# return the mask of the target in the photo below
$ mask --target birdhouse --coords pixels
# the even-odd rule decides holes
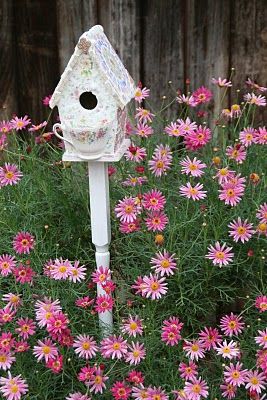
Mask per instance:
[[[52,96],[49,104],[51,108],[58,107],[60,124],[55,124],[53,128],[55,134],[65,142],[65,152],[63,156],[63,161],[83,161],[87,160],[108,161],[118,161],[129,145],[129,139],[125,137],[126,127],[126,104],[134,97],[136,88],[132,79],[105,35],[102,26],[96,25],[82,35],[79,40],[64,72]]]

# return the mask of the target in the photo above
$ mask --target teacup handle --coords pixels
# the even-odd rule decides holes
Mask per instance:
[[[62,129],[61,126],[61,124],[57,123],[53,125],[53,132],[57,138],[58,137],[61,140],[65,141],[68,143],[76,150],[74,145],[70,140],[65,138],[58,133],[57,130],[58,129]],[[104,155],[102,154],[89,156],[80,154],[78,154],[79,157],[84,160],[88,161],[93,160],[91,161],[96,160],[102,157]]]
[[[73,147],[74,147],[73,143],[69,140],[60,135],[57,131],[57,129],[62,129],[61,126],[61,124],[57,123],[53,125],[53,132],[57,138],[58,137],[61,141],[62,140],[68,143]]]

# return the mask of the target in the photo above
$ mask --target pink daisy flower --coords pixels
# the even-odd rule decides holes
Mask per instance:
[[[180,332],[183,325],[181,322],[179,327],[174,324],[173,324],[166,326],[163,325],[162,330],[161,336],[161,340],[168,345],[172,346],[177,345],[179,341],[182,338]],[[164,323],[166,322],[165,320]]]
[[[125,158],[130,161],[133,161],[139,163],[143,161],[146,158],[147,154],[146,149],[142,147],[134,146],[131,145],[127,150],[125,153]]]
[[[134,370],[133,370],[129,372],[127,377],[126,380],[131,383],[138,385],[141,385],[144,381],[144,377],[142,373],[142,372]]]
[[[186,185],[181,186],[179,189],[180,194],[185,197],[189,199],[191,198],[195,201],[196,199],[197,201],[205,198],[206,196],[207,191],[202,190],[203,188],[203,184],[198,183],[193,187],[190,182],[187,182]]]
[[[242,317],[240,316],[235,315],[231,312],[232,313],[221,318],[220,323],[220,327],[223,332],[225,335],[230,337],[234,335],[238,336],[244,329],[245,324],[242,321]]]
[[[246,82],[247,85],[252,88],[260,91],[261,92],[265,92],[267,89],[266,87],[261,86],[255,82],[253,81],[249,78],[248,78]]]
[[[78,374],[78,380],[87,384],[92,378],[93,377],[95,372],[96,372],[96,368],[95,366],[93,367],[86,366],[81,368],[79,373]]]
[[[14,338],[13,338],[11,333],[9,332],[2,332],[0,336],[0,349],[8,351],[10,351],[14,344]]]
[[[0,369],[1,369],[5,371],[10,369],[12,365],[16,360],[16,358],[9,352],[5,350],[1,350],[0,348]]]
[[[38,362],[42,360],[44,358],[46,363],[47,362],[51,359],[55,359],[58,354],[58,350],[56,346],[52,341],[50,338],[46,338],[42,341],[38,340],[37,344],[39,345],[33,347],[33,353],[36,357]]]
[[[222,185],[222,189],[220,190],[219,191],[219,199],[225,202],[226,205],[230,205],[233,207],[237,205],[241,200],[244,193],[244,186],[242,185],[235,185],[227,181],[226,183]]]
[[[64,333],[64,332],[68,327],[69,321],[66,315],[60,311],[56,311],[58,312],[54,312],[48,319],[46,328],[48,332],[52,335],[56,335]]]
[[[203,175],[204,173],[205,172],[201,170],[204,168],[206,168],[206,164],[197,159],[195,156],[193,160],[191,160],[188,156],[181,161],[180,160],[180,164],[182,167],[181,174],[191,175],[195,177],[199,177]]]
[[[145,388],[142,383],[141,385],[137,387],[133,386],[132,389],[132,397],[136,400],[141,400],[148,399],[148,388]]]
[[[139,87],[136,89],[135,96],[135,100],[139,103],[141,103],[145,98],[149,97],[150,91],[151,90],[145,87],[143,88]]]
[[[43,121],[43,122],[37,125],[32,124],[32,126],[33,127],[29,128],[29,132],[35,132],[43,128],[47,125],[47,121]]]
[[[220,88],[225,87],[231,87],[232,85],[231,81],[227,81],[227,80],[228,79],[224,78],[219,77],[218,79],[212,78],[211,80],[213,84],[218,85]]]
[[[15,317],[16,311],[17,310],[13,310],[8,306],[6,306],[2,309],[0,309],[0,325],[3,325],[13,320],[14,315]]]
[[[167,126],[166,126],[164,130],[167,135],[171,137],[176,137],[183,136],[183,130],[180,123],[179,126],[177,122],[172,122]]]
[[[239,104],[234,104],[230,106],[232,107],[231,108],[230,117],[233,118],[239,118],[237,117],[241,116],[241,108]]]
[[[235,242],[237,242],[240,240],[243,244],[245,241],[249,241],[249,240],[255,232],[253,228],[253,224],[247,222],[247,219],[242,222],[241,218],[239,216],[237,220],[234,220],[227,226],[232,229],[229,232],[229,236],[232,237]]]
[[[259,336],[255,337],[255,341],[258,345],[264,349],[267,349],[267,327],[264,331],[258,330],[258,332]]]
[[[211,139],[212,135],[210,129],[204,126],[203,128],[201,125],[197,127],[197,129],[185,136],[184,141],[187,150],[189,150],[194,151],[199,149],[206,145]]]
[[[17,310],[21,304],[22,303],[21,299],[21,295],[13,294],[14,293],[3,294],[2,300],[5,302],[7,302],[7,306],[11,308],[12,309]]]
[[[185,104],[191,107],[196,107],[198,105],[195,99],[192,95],[185,96],[183,93],[182,95],[178,95],[176,99],[178,103],[183,104]]]
[[[86,278],[86,267],[83,265],[79,266],[79,261],[74,261],[74,265],[70,268],[69,282],[70,281],[75,283],[80,282]]]
[[[73,347],[75,348],[75,352],[80,358],[84,358],[87,360],[92,358],[95,357],[98,350],[98,345],[97,347],[96,342],[93,337],[91,337],[88,335],[78,335],[76,339],[75,341],[74,339]]]
[[[242,369],[243,365],[242,363],[237,362],[237,364],[230,363],[230,365],[225,367],[224,376],[225,382],[234,386],[236,386],[240,387],[240,386],[245,384],[246,379],[247,375],[247,369]]]
[[[5,134],[9,133],[12,129],[12,125],[10,121],[6,121],[4,120],[0,122],[0,132]]]
[[[267,311],[267,296],[263,295],[258,297],[257,297],[255,301],[255,307],[261,312],[259,313],[266,311]]]
[[[267,143],[267,131],[265,127],[259,127],[257,131],[255,131],[255,138],[254,136],[255,143],[262,145],[266,145]]]
[[[140,176],[136,177],[131,175],[129,175],[129,177],[124,181],[121,183],[125,186],[130,187],[142,186],[142,185],[147,182],[147,178],[144,176],[145,177]]]
[[[63,357],[62,355],[58,355],[55,359],[51,359],[46,363],[46,367],[53,371],[53,373],[57,374],[61,372],[63,368]]]
[[[18,335],[20,338],[21,336],[23,340],[27,340],[30,336],[34,335],[36,331],[36,325],[34,321],[33,320],[26,317],[27,318],[19,318],[17,321],[18,329],[17,327],[15,331],[19,334]]]
[[[111,392],[115,400],[127,400],[129,397],[131,393],[131,388],[123,382],[117,381],[116,381],[111,388]]]
[[[137,335],[141,335],[143,334],[143,330],[142,319],[140,319],[137,315],[132,317],[130,314],[127,320],[123,320],[123,322],[121,330],[122,333],[126,333],[127,334],[131,337],[136,337]]]
[[[58,313],[56,312],[62,311],[59,300],[52,301],[50,298],[45,298],[45,301],[40,301],[38,300],[35,305],[36,319],[38,322],[38,326],[42,327],[41,328],[46,326],[48,322],[48,320],[52,317],[53,313]]]
[[[231,159],[235,160],[238,164],[242,164],[243,162],[246,158],[246,148],[243,146],[239,144],[237,144],[233,146],[228,146],[226,149],[226,155],[227,155],[229,159]]]
[[[0,167],[0,187],[2,186],[13,185],[17,184],[21,179],[23,175],[22,173],[15,164],[6,163],[5,162],[4,167]]]
[[[144,347],[144,344],[140,344],[139,342],[133,343],[135,342],[131,342],[131,345],[128,345],[128,351],[125,357],[125,361],[129,363],[131,364],[129,365],[136,365],[140,363],[145,357],[146,353],[146,351]]]
[[[230,400],[230,399],[234,399],[236,397],[237,387],[238,386],[233,386],[232,384],[222,383],[224,384],[220,385],[220,388],[222,392],[222,397],[225,397]]]
[[[22,130],[31,123],[31,120],[27,118],[29,117],[26,115],[23,117],[19,118],[16,116],[9,122],[12,124],[12,128],[16,130],[17,131]]]
[[[223,343],[218,343],[217,347],[215,349],[218,355],[220,355],[224,358],[233,359],[231,358],[239,357],[240,353],[237,342],[234,342],[232,339],[229,343],[225,340],[224,339]]]
[[[197,378],[195,377],[190,381],[186,381],[184,390],[188,400],[200,400],[201,397],[207,398],[209,393],[208,390],[209,389],[207,384],[201,377]]]
[[[61,256],[60,258],[55,260],[54,263],[53,267],[50,272],[51,274],[51,278],[55,279],[56,280],[64,280],[68,279],[71,275],[72,273],[71,271],[73,267],[69,260],[63,260],[63,258]]]
[[[15,257],[12,256],[7,254],[4,254],[0,256],[0,271],[1,275],[5,277],[12,273],[16,265]]]
[[[235,173],[234,171],[228,169],[228,167],[223,167],[225,168],[218,169],[218,170],[215,176],[218,180],[218,182],[220,185],[225,183],[228,182],[229,178],[233,178]]]
[[[20,231],[22,232],[18,232],[16,236],[13,239],[13,249],[19,254],[29,254],[32,249],[34,248],[35,242],[34,236],[27,232]]]
[[[218,264],[220,268],[224,265],[228,265],[230,261],[231,263],[235,254],[231,252],[232,248],[233,247],[227,247],[226,243],[223,243],[221,246],[219,242],[216,242],[214,247],[210,245],[208,248],[209,252],[205,257],[213,261],[213,265],[217,265]]]
[[[144,288],[146,285],[143,280],[143,277],[139,276],[138,276],[134,283],[131,287],[133,288],[131,289],[134,289],[136,294],[142,294],[140,295],[144,296],[143,293]]]
[[[28,386],[26,382],[26,380],[22,379],[20,375],[13,377],[12,376],[10,372],[8,370],[8,376],[7,378],[3,377],[0,377],[0,391],[4,398],[8,400],[20,400],[22,395],[25,395],[28,391]]]
[[[144,194],[143,193],[142,203],[143,207],[147,210],[152,211],[158,211],[164,209],[164,206],[166,202],[166,199],[162,192],[156,189],[154,189]]]
[[[30,348],[30,347],[27,342],[23,341],[16,341],[14,344],[14,352],[16,353],[20,353],[28,351]]]
[[[153,134],[153,130],[151,126],[147,125],[148,124],[139,122],[135,131],[135,134],[141,137],[146,138],[147,138]]]
[[[43,105],[48,106],[49,106],[50,98],[51,100],[52,95],[47,95],[49,96],[45,96],[42,100]]]
[[[150,274],[150,276],[144,276],[143,279],[143,284],[142,295],[146,297],[146,298],[150,298],[150,296],[152,300],[159,299],[164,295],[166,294],[168,289],[167,287],[167,283],[165,282],[166,278],[165,277],[159,278],[158,279],[158,275],[154,275]]]
[[[109,268],[108,267],[100,266],[99,266],[96,271],[92,273],[91,277],[93,282],[102,284],[111,279],[111,272]]]
[[[33,279],[36,274],[31,267],[23,266],[25,265],[20,264],[19,266],[13,269],[13,273],[15,277],[16,282],[23,284],[27,283],[32,284],[33,280]]]
[[[124,337],[120,336],[112,335],[114,336],[109,336],[109,337],[102,340],[100,344],[101,348],[101,353],[104,358],[121,359],[125,357],[127,353],[127,341],[122,338]]]
[[[189,134],[193,133],[197,128],[197,126],[196,122],[192,121],[191,121],[189,117],[187,117],[186,120],[180,119],[178,119],[178,123],[179,129],[183,130],[182,131],[182,134],[186,136]]]
[[[136,198],[132,197],[124,197],[124,199],[119,201],[115,208],[116,217],[120,219],[121,222],[133,222],[137,217],[137,215],[141,213],[141,207]]]
[[[256,95],[253,93],[248,93],[244,95],[244,99],[247,103],[256,105],[257,106],[266,106],[266,97],[262,95]]]
[[[222,337],[219,333],[219,332],[217,328],[205,327],[204,328],[199,334],[199,337],[202,342],[204,346],[205,350],[209,350],[214,349],[218,346],[216,345],[222,341]]]
[[[71,394],[69,394],[67,398],[66,396],[66,400],[91,400],[91,398],[86,395],[84,395],[80,392],[76,392]]]
[[[259,394],[261,393],[262,389],[265,389],[266,387],[266,378],[264,373],[262,372],[258,372],[257,370],[255,371],[248,371],[246,381],[247,383],[245,387],[247,389],[249,389],[249,391],[254,391]]]
[[[198,374],[198,366],[193,361],[189,361],[189,363],[188,364],[181,362],[179,365],[179,370],[181,378],[186,380],[192,380],[192,378],[196,378]]]
[[[139,122],[145,122],[143,123],[152,122],[152,120],[155,115],[150,112],[150,110],[140,107],[135,110],[138,111],[134,117],[139,119]]]
[[[103,372],[100,367],[96,367],[93,375],[89,382],[90,392],[97,394],[98,393],[102,394],[104,389],[106,389],[106,386],[105,381],[109,379],[108,377],[103,375]]]
[[[169,220],[168,219],[167,215],[162,211],[153,211],[149,213],[148,213],[146,218],[145,219],[145,223],[147,227],[148,231],[150,231],[152,230],[153,232],[158,231],[163,231],[168,223]]]
[[[155,387],[148,387],[147,392],[147,400],[155,400],[153,399],[160,400],[168,400],[169,397],[166,395],[164,390],[159,387],[158,388],[154,386]]]
[[[246,147],[248,147],[255,143],[255,129],[251,127],[247,127],[249,128],[244,128],[244,130],[240,132],[239,137],[240,142]]]
[[[92,299],[88,296],[84,296],[86,297],[78,298],[75,302],[76,306],[83,308],[87,308],[91,306],[94,302],[94,299]]]
[[[202,341],[198,340],[188,341],[189,340],[184,340],[183,349],[185,352],[187,357],[188,357],[192,360],[196,360],[197,362],[199,358],[204,358],[205,356],[205,349],[203,344]]]
[[[152,158],[153,159],[148,161],[149,169],[152,173],[154,175],[157,177],[161,177],[162,175],[166,175],[168,170],[171,168],[171,164],[172,164],[171,160],[165,157],[159,156],[161,155],[155,155],[155,153],[152,157]]]
[[[135,221],[131,222],[121,222],[119,228],[120,232],[127,234],[138,231],[140,231],[141,228],[140,223],[140,219],[136,219]]]
[[[208,89],[206,87],[202,86],[193,92],[192,94],[197,104],[201,104],[206,103],[210,101],[212,97],[212,92]]]
[[[265,204],[260,205],[257,211],[256,216],[260,221],[261,222],[267,222],[267,203],[263,203]],[[1,261],[1,257],[0,259]]]
[[[174,274],[174,272],[177,268],[177,264],[175,260],[175,254],[171,254],[164,249],[163,253],[159,252],[154,255],[156,256],[151,259],[150,264],[152,264],[152,269],[154,269],[156,274],[160,274],[160,276],[164,276],[165,275],[169,276]]]
[[[103,313],[107,311],[111,311],[113,307],[114,303],[112,297],[105,294],[106,295],[100,295],[96,298],[95,305],[95,311],[99,313]]]

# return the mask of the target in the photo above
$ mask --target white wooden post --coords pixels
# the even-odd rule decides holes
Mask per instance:
[[[111,240],[110,217],[109,187],[108,168],[107,162],[95,162],[92,161],[88,162],[89,182],[90,205],[91,223],[92,241],[96,248],[95,257],[97,267],[102,266],[109,267],[110,261],[109,245]],[[113,318],[111,310],[103,313],[99,313],[99,323],[103,336],[106,336],[112,333],[113,325]],[[97,296],[106,294],[101,285],[97,283]]]

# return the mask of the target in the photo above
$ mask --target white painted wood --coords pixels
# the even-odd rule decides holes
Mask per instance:
[[[92,241],[96,248],[95,258],[97,267],[103,266],[105,267],[109,267],[110,261],[109,244],[111,239],[110,218],[109,190],[108,169],[108,165],[104,162],[100,163],[96,162],[88,162],[89,182],[90,204],[91,225],[92,235]],[[104,336],[108,335],[112,332],[113,326],[112,312],[107,311],[107,312],[99,314],[99,319],[100,327]],[[97,294],[101,295],[106,293],[99,284],[97,287]]]

